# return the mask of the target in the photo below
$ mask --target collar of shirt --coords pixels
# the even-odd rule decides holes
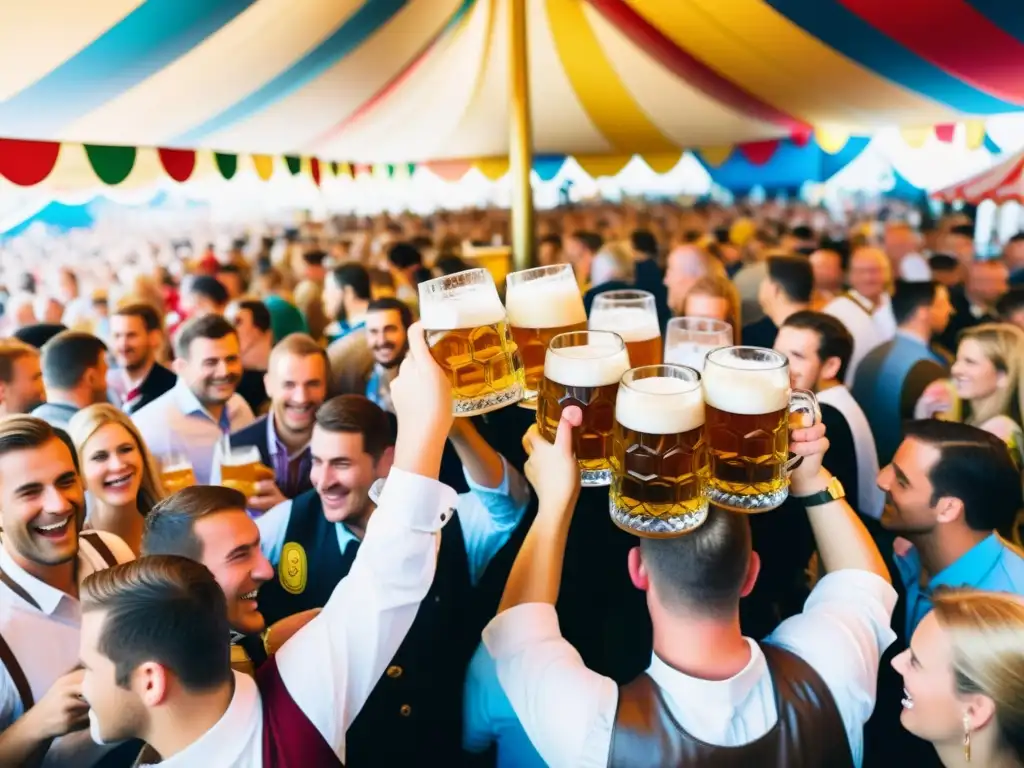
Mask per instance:
[[[0,570],[21,587],[32,597],[45,614],[51,615],[55,612],[63,599],[74,600],[70,596],[29,574],[14,562],[4,547],[0,545]],[[82,577],[81,554],[79,554],[79,568],[80,578]]]
[[[745,701],[761,680],[766,672],[766,663],[763,653],[757,643],[749,638],[744,638],[750,647],[751,657],[747,665],[733,677],[722,681],[705,680],[689,676],[671,667],[654,654],[647,672],[662,691],[681,709],[689,708],[689,703],[698,701],[710,711],[719,712],[723,709],[733,709]]]
[[[996,567],[1004,547],[994,532],[973,547],[939,573],[931,576],[927,588],[929,592],[937,586],[978,586],[992,569]],[[906,555],[894,555],[894,560],[908,590],[917,588],[921,571],[920,558],[915,548],[911,547]]]
[[[203,417],[217,424],[225,432],[230,432],[230,420],[231,398],[227,402],[222,410],[220,419],[215,419],[205,407],[201,404],[196,396],[180,376],[174,388],[176,402],[183,415]]]
[[[883,301],[876,307],[874,303],[854,289],[850,288],[847,293],[849,298],[861,305],[861,307],[871,314],[873,314],[884,306]]]
[[[268,447],[274,455],[285,455],[289,464],[290,463],[302,457],[309,450],[309,444],[308,442],[293,453],[289,454],[287,446],[279,439],[274,422],[274,415],[271,413],[266,416],[267,424]]]
[[[234,693],[227,709],[220,719],[207,732],[181,752],[159,763],[159,768],[192,768],[196,766],[214,766],[249,765],[253,755],[262,754],[262,745],[253,741],[258,741],[258,727],[262,722],[260,697],[255,683],[249,676],[234,672]]]

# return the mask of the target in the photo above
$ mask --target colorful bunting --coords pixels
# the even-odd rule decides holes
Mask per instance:
[[[137,151],[135,147],[127,147],[96,145],[85,144],[85,150],[90,163],[98,178],[106,185],[115,186],[125,180],[131,172],[136,159]]]
[[[56,164],[62,146],[55,142],[41,142],[5,139],[0,139],[0,174],[11,182],[20,186],[32,186],[42,182],[51,172]]]
[[[168,176],[177,182],[184,183],[191,177],[196,165],[196,152],[189,150],[159,148],[158,152],[161,163]]]

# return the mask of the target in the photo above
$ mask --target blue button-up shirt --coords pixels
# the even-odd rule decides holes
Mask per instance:
[[[184,453],[190,458],[197,484],[210,484],[216,446],[226,435],[250,425],[255,419],[249,406],[240,395],[234,393],[223,409],[219,419],[214,419],[180,377],[173,388],[131,416],[150,451],[158,460],[163,461],[170,453]]]
[[[968,587],[980,590],[1003,592],[1024,595],[1024,558],[1014,549],[1006,545],[996,534],[992,534],[977,544],[944,570],[933,576],[925,588],[920,587],[921,563],[917,550],[913,547],[903,556],[895,555],[894,559],[905,589],[906,599],[906,639],[909,641],[917,625],[932,608],[931,594],[938,587]]]

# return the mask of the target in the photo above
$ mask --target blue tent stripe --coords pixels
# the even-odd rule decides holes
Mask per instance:
[[[864,67],[900,85],[959,111],[974,114],[993,114],[1020,110],[1018,106],[1002,100],[974,88],[927,61],[882,33],[835,0],[764,0],[768,5],[823,42]],[[992,4],[1005,3],[1009,7],[1019,8],[1019,3],[1005,0],[991,0]]]
[[[967,2],[999,28],[1018,39],[1019,41],[1024,42],[1024,10],[1019,3],[1012,0],[967,0]]]
[[[95,40],[39,80],[0,104],[0,120],[7,134],[45,138],[56,138],[60,129],[136,85],[167,66],[246,10],[256,0],[147,0]]]
[[[408,0],[366,0],[363,6],[315,48],[286,70],[224,111],[174,138],[172,144],[184,146],[194,145],[204,138],[253,115],[295,92],[321,75],[343,58],[357,49],[407,4]]]

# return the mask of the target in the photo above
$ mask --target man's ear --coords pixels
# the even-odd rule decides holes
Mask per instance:
[[[629,550],[627,560],[628,570],[630,578],[634,586],[638,589],[646,592],[650,586],[649,575],[646,566],[643,561],[641,551],[639,546],[634,546]]]
[[[175,373],[179,376],[183,376],[187,365],[187,361],[183,358],[177,357],[172,361],[172,366]]]
[[[939,497],[938,503],[935,505],[936,515],[936,521],[939,523],[948,523],[953,522],[963,516],[965,512],[964,504],[962,500],[958,498],[950,496]]]
[[[832,380],[837,379],[841,363],[840,359],[837,357],[829,357],[822,364],[819,376],[820,380]]]

